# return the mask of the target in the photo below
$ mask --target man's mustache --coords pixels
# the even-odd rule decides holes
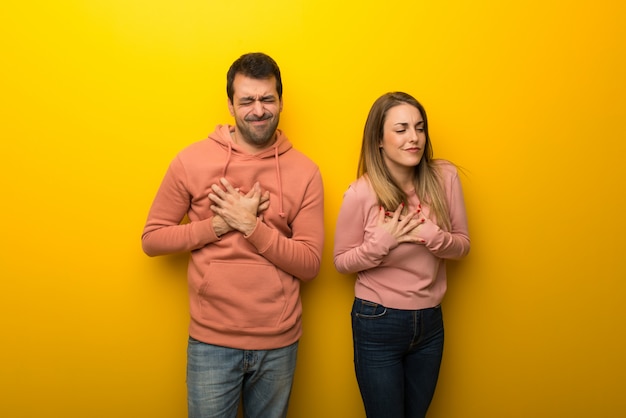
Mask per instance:
[[[259,116],[249,116],[243,119],[246,121],[249,122],[253,122],[267,120],[272,118],[274,116],[270,113],[264,113],[263,115]]]

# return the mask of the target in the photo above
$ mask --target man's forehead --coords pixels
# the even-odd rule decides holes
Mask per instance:
[[[268,78],[260,79],[248,77],[242,74],[237,74],[233,82],[234,95],[237,97],[254,97],[254,98],[270,96],[278,96],[276,85],[276,79],[273,75]]]

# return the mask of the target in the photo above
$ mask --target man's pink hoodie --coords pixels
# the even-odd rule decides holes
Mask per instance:
[[[246,153],[231,140],[232,126],[219,125],[209,137],[186,148],[171,162],[150,210],[142,237],[143,251],[151,256],[191,251],[188,274],[191,321],[189,331],[191,337],[210,344],[241,349],[272,349],[286,346],[298,340],[302,332],[301,320],[302,308],[299,295],[300,281],[312,280],[319,273],[324,235],[323,210],[323,186],[319,169],[308,157],[293,148],[287,137],[279,129],[276,143],[270,148],[253,155]],[[219,177],[224,177],[245,195],[258,180],[262,189],[270,192],[270,207],[258,217],[256,228],[248,237],[234,230],[218,238],[212,226],[211,202],[208,197],[211,184],[219,184]],[[186,215],[190,222],[182,222]]]

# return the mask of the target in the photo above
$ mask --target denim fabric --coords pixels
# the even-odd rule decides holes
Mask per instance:
[[[443,352],[444,334],[442,310],[440,306],[419,310],[402,310],[387,308],[378,304],[356,298],[351,312],[353,335],[355,372],[366,412],[368,418],[401,418],[405,417],[418,418],[424,417],[433,397],[438,377]]]
[[[187,363],[188,412],[190,418],[235,418],[241,398],[243,404],[244,418],[273,418],[286,417],[296,363],[298,342],[284,348],[269,350],[241,350],[205,344],[190,337],[188,342]]]

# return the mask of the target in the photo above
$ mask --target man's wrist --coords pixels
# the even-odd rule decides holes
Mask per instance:
[[[245,227],[240,230],[244,235],[246,237],[250,236],[255,230],[257,226],[258,221],[258,217],[256,217],[252,220],[251,218],[250,222],[246,223]]]
[[[227,233],[231,231],[232,229],[224,220],[224,219],[217,215],[213,217],[212,222],[212,226],[215,234],[218,238]]]

